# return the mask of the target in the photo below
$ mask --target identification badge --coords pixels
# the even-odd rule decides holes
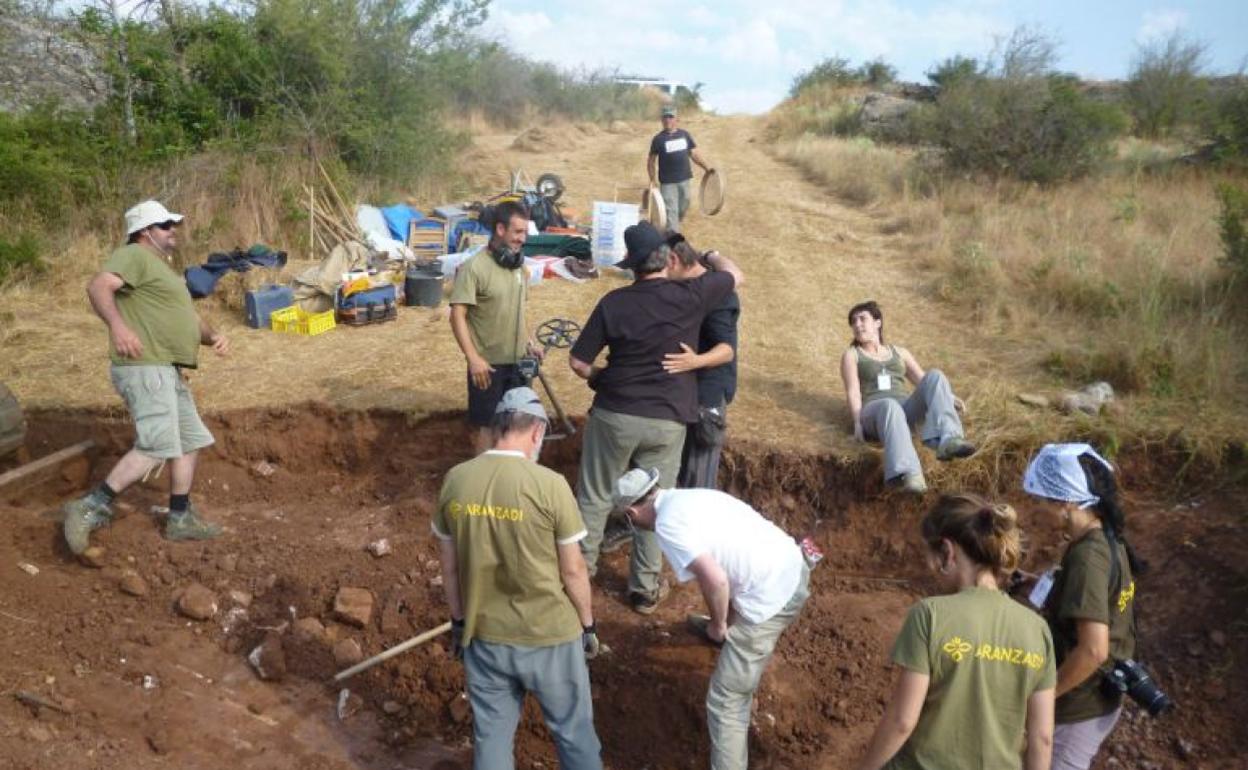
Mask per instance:
[[[891,379],[889,374],[885,373],[882,373],[877,376],[877,391],[887,391],[891,389]]]
[[[1038,609],[1043,609],[1048,596],[1054,586],[1055,569],[1049,569],[1038,578],[1036,583],[1028,596],[1028,600],[1031,605]]]

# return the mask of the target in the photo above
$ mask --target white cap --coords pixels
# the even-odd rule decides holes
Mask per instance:
[[[153,200],[148,200],[134,206],[125,213],[125,220],[128,236],[154,225],[166,222],[180,222],[184,219],[182,215],[170,212],[160,202]]]
[[[615,510],[624,510],[646,495],[659,481],[660,474],[657,468],[644,469],[638,468],[633,468],[620,477],[616,482],[613,494],[613,506]]]

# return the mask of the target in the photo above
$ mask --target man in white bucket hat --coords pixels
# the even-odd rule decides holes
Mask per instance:
[[[64,536],[71,551],[79,555],[87,549],[91,532],[113,519],[111,504],[117,495],[166,461],[170,464],[170,505],[164,534],[171,540],[202,540],[219,536],[221,527],[203,520],[188,500],[199,450],[215,441],[201,420],[183,377],[185,370],[196,368],[199,345],[209,345],[221,356],[228,352],[229,341],[198,317],[183,278],[168,263],[177,244],[177,228],[184,216],[169,211],[159,201],[147,200],[125,212],[127,244],[115,251],[86,287],[93,309],[109,329],[112,383],[126,403],[136,427],[136,445],[120,459],[100,485],[83,497],[64,504]]]

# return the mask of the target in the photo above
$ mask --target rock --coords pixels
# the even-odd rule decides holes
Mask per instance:
[[[1225,647],[1227,643],[1227,637],[1225,633],[1219,630],[1214,630],[1209,632],[1209,641],[1215,646],[1221,648]]]
[[[98,546],[89,546],[83,553],[79,555],[79,560],[87,566],[98,569],[105,567],[105,548]]]
[[[336,712],[339,720],[345,720],[357,713],[363,706],[363,702],[361,698],[344,688],[340,691],[337,703]]]
[[[1051,404],[1050,399],[1043,395],[1030,393],[1018,393],[1016,397],[1018,401],[1026,405],[1042,408],[1048,408]]]
[[[28,562],[18,562],[17,567],[31,576],[37,576],[40,571],[38,567]]]
[[[39,743],[46,743],[53,739],[51,731],[45,726],[36,724],[27,727],[25,732],[29,739]]]
[[[253,601],[253,595],[245,591],[235,589],[230,591],[228,595],[231,601],[237,605],[245,608],[250,606]]]
[[[326,630],[324,626],[317,618],[305,617],[295,621],[293,628],[293,635],[296,640],[302,642],[308,642],[310,641],[321,642],[325,641],[326,635]]]
[[[158,755],[164,755],[170,752],[171,744],[171,740],[168,732],[165,728],[160,728],[146,736],[147,743],[152,752]]]
[[[387,700],[382,705],[383,712],[388,715],[394,715],[398,714],[404,710],[402,704],[392,700]]]
[[[382,538],[367,545],[366,550],[374,556],[379,558],[388,555],[392,552],[390,541],[386,538]]]
[[[177,608],[184,616],[196,620],[208,620],[215,616],[218,610],[218,603],[216,595],[209,589],[198,583],[193,583],[183,591],[177,602]]]
[[[149,590],[148,585],[138,573],[128,569],[121,577],[119,581],[119,588],[122,592],[131,596],[139,597],[146,596]]]
[[[1182,738],[1176,737],[1174,743],[1174,749],[1177,756],[1185,761],[1191,759],[1194,754],[1194,744]]]
[[[471,706],[464,693],[461,693],[449,702],[447,706],[449,714],[454,722],[461,725],[465,724],[471,719]]]
[[[335,662],[339,667],[344,668],[350,667],[360,662],[364,659],[364,654],[360,645],[355,639],[349,638],[345,638],[340,641],[334,646],[333,651]]]
[[[263,460],[256,463],[252,468],[253,472],[258,476],[265,478],[272,476],[277,470],[275,466],[266,461]]]
[[[907,115],[919,106],[917,102],[911,100],[876,92],[867,94],[863,99],[859,119],[864,132],[871,136],[900,137],[905,131]]]
[[[261,644],[251,651],[247,659],[261,679],[267,681],[279,681],[286,675],[287,665],[280,637],[277,633],[268,633]]]
[[[334,609],[334,616],[342,622],[360,628],[366,627],[371,620],[374,600],[370,590],[359,588],[344,587],[339,589],[335,598]]]
[[[1112,386],[1106,382],[1097,382],[1088,385],[1075,392],[1064,392],[1058,403],[1059,409],[1066,413],[1081,412],[1091,415],[1098,415],[1107,404],[1114,401],[1114,392]]]
[[[238,558],[237,554],[225,554],[218,561],[218,568],[222,571],[230,573],[234,572],[237,568]]]

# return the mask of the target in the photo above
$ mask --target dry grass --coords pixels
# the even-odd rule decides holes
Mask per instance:
[[[765,125],[757,119],[695,116],[683,120],[710,162],[730,177],[728,205],[715,219],[692,214],[685,232],[700,248],[717,248],[739,260],[747,275],[742,301],[739,395],[730,412],[731,435],[778,447],[855,456],[865,451],[851,440],[837,364],[848,339],[845,311],[856,302],[873,297],[885,306],[891,339],[910,348],[924,365],[944,369],[969,405],[968,432],[984,449],[975,461],[940,466],[924,451],[932,481],[943,488],[966,483],[987,491],[1009,483],[1030,447],[1048,440],[1086,436],[1119,447],[1181,431],[1244,436],[1242,398],[1230,395],[1185,402],[1141,392],[1127,395],[1125,414],[1095,420],[1035,411],[1014,400],[1019,390],[1052,390],[1078,380],[1056,376],[1044,365],[1052,350],[1127,332],[1126,320],[1085,316],[1081,310],[1045,304],[1017,287],[1015,274],[1050,252],[1032,241],[1104,244],[1110,232],[1134,233],[1135,245],[1098,249],[1088,269],[1115,270],[1109,263],[1168,242],[1165,265],[1177,275],[1200,274],[1216,253],[1200,184],[1137,180],[1138,215],[1130,224],[1112,220],[1122,189],[1090,187],[1067,202],[1039,192],[972,189],[936,199],[918,196],[884,177],[881,196],[868,208],[842,205],[822,187],[768,153]],[[420,415],[463,408],[464,367],[447,325],[444,310],[403,309],[397,322],[303,339],[244,329],[240,314],[213,300],[203,311],[233,338],[235,350],[224,360],[207,353],[195,378],[196,398],[210,411],[315,400],[344,408],[389,407]],[[84,228],[67,234],[48,278],[0,291],[0,375],[27,407],[118,407],[106,374],[105,332],[88,308],[81,286],[117,240],[118,232]],[[610,133],[585,132],[578,145],[543,154],[511,150],[516,132],[485,131],[456,162],[461,174],[439,191],[413,190],[417,205],[487,195],[506,186],[509,169],[523,167],[532,179],[546,170],[560,174],[567,184],[566,205],[585,213],[593,200],[610,200],[616,187],[643,185],[645,150],[658,122],[614,125]],[[214,183],[181,174],[173,203],[210,226],[194,227],[187,255],[262,240],[302,258],[298,204],[283,204],[283,188],[300,180],[300,163],[274,169],[202,170]],[[975,308],[976,293],[938,292],[959,247],[977,242],[996,260],[1012,259],[999,272],[998,296],[1016,299]],[[529,324],[560,315],[583,322],[600,296],[623,280],[612,275],[583,285],[551,281],[533,290]],[[584,414],[593,394],[567,370],[562,353],[554,353],[548,372],[567,411]],[[867,157],[879,165],[853,168],[856,174],[895,173],[903,164],[876,148],[848,144],[843,161],[852,166]],[[1191,335],[1231,365],[1243,354],[1225,353],[1234,340],[1200,335]],[[255,192],[222,190],[222,184],[256,185]],[[1231,391],[1244,378],[1219,375]]]
[[[1206,457],[1218,457],[1227,441],[1243,442],[1248,435],[1248,350],[1241,342],[1248,331],[1218,261],[1222,249],[1214,219],[1217,209],[1213,186],[1227,174],[1172,164],[1180,148],[1133,141],[1123,143],[1118,160],[1105,174],[1054,188],[957,180],[917,187],[898,180],[931,178],[915,169],[917,161],[896,151],[833,138],[805,139],[779,145],[776,153],[819,181],[836,196],[887,218],[881,231],[910,234],[906,250],[914,256],[923,291],[966,313],[965,323],[991,332],[1008,368],[1050,390],[1108,379],[1132,405],[1111,427],[1116,441],[1176,432]],[[1031,433],[1025,409],[1018,420],[1003,412],[991,421],[1017,440]]]

